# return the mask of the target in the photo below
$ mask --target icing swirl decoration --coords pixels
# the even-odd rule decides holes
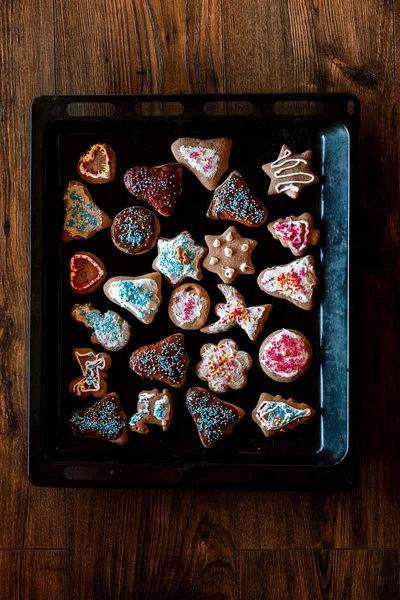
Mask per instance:
[[[311,415],[311,409],[300,410],[293,408],[287,404],[278,402],[264,401],[258,406],[256,414],[257,418],[260,422],[262,428],[269,430],[278,430],[302,417],[309,416]]]
[[[283,145],[278,158],[272,162],[263,165],[263,170],[271,179],[270,186],[268,192],[269,195],[284,193],[293,198],[297,198],[303,188],[318,182],[318,177],[310,170],[310,165],[313,154],[311,150],[309,150],[299,154],[295,154],[288,146]]]

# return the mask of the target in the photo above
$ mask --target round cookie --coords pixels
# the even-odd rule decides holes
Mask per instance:
[[[312,357],[312,349],[309,340],[302,334],[296,330],[288,329],[281,329],[272,333],[265,339],[260,348],[259,355],[259,359],[261,367],[266,374],[271,378],[276,381],[289,383],[296,380],[306,373],[311,363]]]
[[[159,236],[160,230],[160,224],[158,219],[153,212],[146,208],[138,206],[133,206],[124,209],[119,213],[115,217],[111,227],[111,237],[114,244],[118,249],[127,254],[134,255],[142,254],[151,250],[155,245]]]
[[[95,184],[104,184],[110,182],[115,178],[116,166],[116,157],[114,151],[108,144],[102,143],[93,144],[88,151],[80,157],[77,167],[78,174],[85,182]]]
[[[70,272],[69,279],[69,283],[70,287],[75,293],[85,295],[93,292],[102,284],[106,277],[106,271],[103,262],[96,256],[89,252],[76,252],[71,257],[69,263],[69,268]]]
[[[197,330],[202,328],[207,320],[210,308],[210,298],[207,292],[202,286],[192,283],[188,283],[180,286],[174,290],[169,301],[168,312],[170,319],[174,324],[182,329],[189,330]]]

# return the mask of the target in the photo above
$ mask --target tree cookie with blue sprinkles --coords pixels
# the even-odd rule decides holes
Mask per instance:
[[[162,300],[161,291],[161,283],[162,279],[161,274],[157,272],[135,277],[123,276],[119,276],[111,278],[104,284],[103,289],[106,296],[113,302],[132,313],[138,320],[145,324],[151,324],[156,316]]]
[[[70,181],[66,187],[63,196],[65,214],[62,233],[62,241],[66,242],[81,239],[89,239],[98,232],[111,226],[111,221],[107,215],[95,204],[87,188],[81,182],[75,181]]]
[[[184,336],[181,334],[174,334],[156,343],[146,345],[137,349],[132,353],[129,364],[130,368],[141,377],[160,381],[172,387],[181,388],[185,382],[189,358],[186,350]]]
[[[200,387],[193,387],[188,390],[186,398],[186,405],[196,425],[201,442],[205,448],[210,448],[225,436],[231,433],[234,428],[245,415],[245,411],[241,408],[235,405],[222,400],[210,392]]]
[[[280,395],[274,396],[267,393],[262,393],[259,398],[258,402],[252,413],[252,420],[259,426],[266,437],[270,437],[296,428],[300,425],[304,424],[314,417],[316,413],[310,406],[304,403],[298,403],[293,398],[285,399]]]
[[[111,237],[114,244],[118,249],[127,254],[133,255],[137,255],[145,253],[151,250],[155,245],[159,236],[160,230],[160,224],[158,219],[153,212],[143,207],[137,206],[133,206],[124,209],[115,216],[111,228]]]
[[[90,303],[86,304],[75,304],[71,312],[71,316],[78,322],[82,322],[88,329],[95,330],[90,339],[92,343],[101,345],[106,349],[110,351],[119,351],[127,344],[130,338],[130,326],[127,321],[123,319],[120,315],[113,311],[107,311],[104,315],[101,311],[92,308]]]
[[[254,196],[248,188],[243,178],[238,171],[233,171],[223,183],[216,188],[214,195],[207,212],[207,217],[218,220],[231,220],[240,223],[249,227],[259,227],[267,220],[267,210],[263,203]]]
[[[148,425],[156,425],[161,426],[163,431],[167,431],[172,421],[173,409],[171,394],[167,389],[163,389],[161,393],[157,388],[140,392],[138,396],[137,408],[136,412],[129,421],[129,426],[131,430],[140,434],[148,434],[150,430]]]
[[[178,199],[182,191],[182,165],[178,163],[170,163],[159,166],[139,166],[133,167],[126,172],[124,176],[124,181],[126,189],[134,196],[138,199],[146,202],[159,213],[166,217],[170,216],[174,210]]]
[[[174,238],[170,239],[164,238],[159,238],[158,243],[158,254],[152,265],[154,269],[164,275],[169,283],[176,287],[183,279],[189,277],[199,281],[202,278],[201,261],[207,252],[207,249],[195,243],[188,231],[183,231]]]
[[[99,400],[89,407],[79,410],[70,416],[68,422],[69,427],[75,436],[101,440],[110,442],[118,445],[122,445],[126,443],[128,439],[128,435],[126,429],[127,417],[121,406],[119,398],[116,393],[110,393]]]

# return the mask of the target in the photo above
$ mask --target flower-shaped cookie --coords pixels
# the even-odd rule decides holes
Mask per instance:
[[[231,339],[223,339],[217,345],[211,344],[207,344],[203,345],[200,351],[202,360],[197,364],[196,369],[197,376],[202,380],[207,381],[210,389],[214,392],[218,393],[222,393],[227,391],[229,387],[235,390],[243,389],[247,382],[246,372],[252,367],[252,360],[250,355],[244,351],[239,351],[236,343]]]
[[[181,282],[185,277],[190,277],[196,280],[200,280],[202,276],[200,261],[207,252],[206,248],[196,244],[187,230],[182,232],[173,239],[159,238],[158,243],[158,254],[153,263],[153,268],[163,274],[170,283],[175,286]]]
[[[251,260],[251,255],[257,244],[255,240],[241,237],[235,226],[231,226],[222,234],[218,236],[206,235],[205,240],[209,248],[209,252],[202,264],[204,268],[219,275],[223,282],[228,284],[233,282],[239,274],[249,275],[254,273],[254,267]]]

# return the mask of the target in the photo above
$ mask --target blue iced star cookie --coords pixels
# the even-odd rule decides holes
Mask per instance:
[[[199,281],[202,277],[202,273],[200,263],[203,257],[207,253],[207,249],[195,243],[188,231],[184,231],[172,239],[163,238],[159,238],[158,243],[158,254],[152,265],[154,269],[158,271],[165,276],[168,281],[174,286],[178,284],[184,279],[189,277]]]

